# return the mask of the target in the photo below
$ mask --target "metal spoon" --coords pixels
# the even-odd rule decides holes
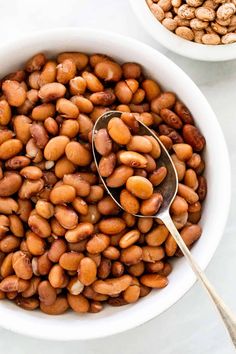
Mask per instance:
[[[194,259],[188,248],[185,244],[181,237],[170,216],[170,207],[177,193],[178,185],[178,179],[175,167],[167,150],[158,138],[146,125],[139,121],[139,126],[140,124],[138,135],[148,135],[154,137],[158,142],[161,148],[161,155],[158,160],[158,166],[165,166],[167,169],[167,175],[165,179],[160,185],[155,188],[155,192],[160,192],[163,197],[163,203],[156,216],[149,216],[155,218],[157,218],[163,222],[173,237],[201,284],[206,291],[218,310],[221,316],[235,347],[236,347],[236,319],[231,311],[216,292],[204,273]],[[94,139],[97,132],[103,128],[107,128],[108,122],[114,117],[120,117],[122,112],[114,111],[108,111],[98,118],[94,126],[92,134],[92,149],[95,163],[101,180],[107,192],[121,209],[123,209],[119,202],[119,190],[116,188],[109,188],[101,175],[100,176],[98,165],[101,158],[100,154],[96,150],[94,144]],[[145,217],[142,215],[134,215],[137,217]]]

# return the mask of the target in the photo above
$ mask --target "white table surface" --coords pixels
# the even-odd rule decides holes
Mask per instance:
[[[42,29],[64,26],[92,27],[98,29],[103,29],[134,37],[149,44],[164,53],[182,68],[195,81],[206,96],[216,113],[226,138],[229,150],[232,167],[232,206],[224,236],[207,270],[208,275],[222,296],[231,308],[236,312],[236,283],[235,279],[236,259],[236,223],[235,219],[236,211],[236,101],[236,61],[220,63],[207,63],[189,60],[171,53],[158,45],[143,31],[133,14],[127,0],[9,0],[0,2],[0,43],[10,39],[15,39],[22,34]],[[37,340],[19,335],[0,329],[0,354],[6,354],[78,354],[148,354],[231,354],[235,353],[221,323],[212,306],[199,285],[195,285],[179,302],[161,316],[138,328],[122,334],[94,341],[80,342],[58,342]],[[225,186],[221,186],[223,194]]]

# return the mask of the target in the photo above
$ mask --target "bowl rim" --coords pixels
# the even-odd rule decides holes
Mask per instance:
[[[53,42],[63,43],[63,40],[68,41],[76,39],[77,40],[81,37],[92,42],[97,41],[106,41],[107,44],[116,42],[121,43],[124,50],[128,50],[133,47],[143,52],[147,56],[158,56],[161,61],[165,62],[172,71],[177,75],[181,75],[185,82],[191,85],[192,92],[195,96],[199,100],[210,117],[210,120],[214,121],[214,133],[218,139],[218,146],[220,146],[222,164],[224,168],[224,178],[226,182],[224,186],[224,194],[222,200],[222,216],[218,228],[218,232],[214,239],[214,243],[209,250],[206,257],[200,262],[203,269],[208,265],[218,245],[223,234],[228,215],[230,203],[230,192],[231,188],[230,177],[230,164],[225,140],[219,124],[214,113],[206,99],[194,82],[173,62],[161,53],[149,46],[135,39],[114,33],[86,28],[60,28],[56,29],[51,29],[32,33],[29,35],[25,35],[14,41],[10,41],[0,46],[1,53],[7,52],[11,53],[12,51],[17,52],[31,45],[33,41],[39,44],[43,44],[45,40]],[[120,333],[129,330],[147,322],[168,309],[187,293],[197,280],[192,272],[183,286],[174,299],[169,300],[161,311],[155,311],[154,307],[152,311],[142,313],[142,315],[130,316],[129,320],[116,321],[112,321],[109,326],[105,326],[101,328],[97,326],[96,330],[87,332],[75,330],[69,334],[67,331],[57,333],[56,330],[52,331],[47,331],[42,323],[38,323],[35,317],[35,325],[29,324],[27,319],[18,312],[7,307],[3,309],[7,316],[0,316],[0,326],[14,332],[36,338],[65,341],[66,340],[86,340],[100,338]],[[62,326],[64,325],[62,320]],[[0,311],[1,313],[2,305]]]
[[[192,59],[203,61],[210,61],[214,62],[221,61],[227,61],[231,60],[236,59],[236,43],[225,45],[206,45],[189,41],[182,38],[176,35],[164,27],[155,17],[150,10],[145,0],[129,0],[132,9],[137,18],[144,29],[148,32],[151,37],[169,50],[185,57]]]

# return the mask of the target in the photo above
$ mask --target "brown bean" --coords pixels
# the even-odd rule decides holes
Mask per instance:
[[[198,179],[198,185],[199,183],[198,187],[197,191],[196,191],[199,197],[199,199],[201,202],[205,200],[207,193],[207,182],[205,177],[203,176],[199,176]]]
[[[142,201],[140,209],[141,214],[147,216],[149,216],[157,214],[162,204],[163,200],[163,198],[161,194],[159,193],[153,193],[151,197],[143,201]]]
[[[88,242],[86,246],[87,251],[92,254],[97,254],[102,252],[109,246],[110,240],[109,236],[106,235],[101,233],[99,233],[92,236],[92,237]]]
[[[26,144],[27,142],[31,137],[31,132],[30,132],[32,120],[29,118],[23,115],[20,115],[15,117],[13,122],[14,130],[16,134],[16,138],[20,140],[23,144]]]
[[[180,234],[185,243],[188,247],[200,237],[202,233],[202,227],[201,229],[200,225],[188,225],[190,226],[186,226],[181,230]]]
[[[167,228],[163,225],[156,226],[153,230],[148,233],[147,234],[145,238],[146,242],[149,246],[159,246],[164,243],[168,236],[169,232]]]
[[[75,76],[76,72],[76,65],[73,59],[64,59],[57,67],[57,80],[59,83],[66,84]]]
[[[121,248],[125,248],[129,247],[138,241],[140,237],[140,232],[137,230],[131,230],[123,235],[119,241],[119,245]]]
[[[37,299],[33,298],[23,298],[17,297],[15,301],[17,306],[19,306],[24,309],[27,310],[34,310],[39,307],[39,301]]]
[[[45,251],[46,245],[45,241],[41,237],[36,234],[32,232],[27,232],[26,241],[27,247],[29,251],[32,255],[37,256],[43,255]]]
[[[114,188],[119,187],[125,184],[129,178],[133,175],[133,171],[134,172],[132,168],[124,165],[120,165],[122,166],[117,167],[110,176],[106,179],[106,183],[108,187]]]
[[[140,77],[141,73],[141,66],[139,64],[130,62],[127,62],[122,65],[123,74],[126,79],[130,79],[128,78],[134,79],[138,79]]]
[[[46,305],[42,302],[40,302],[40,310],[45,313],[49,315],[58,315],[62,314],[67,311],[67,310],[69,306],[67,299],[63,296],[58,296],[55,302],[51,305]]]
[[[104,156],[103,156],[99,162],[99,171],[102,177],[108,177],[113,173],[116,163],[116,155],[113,153],[108,154],[110,155]]]
[[[67,299],[70,306],[73,310],[74,311],[78,313],[85,313],[89,311],[89,309],[90,305],[88,300],[82,295],[81,294],[77,295],[67,294]]]
[[[87,85],[86,84],[86,80],[80,76],[79,76],[72,78],[69,82],[70,92],[72,95],[83,94],[84,94]]]
[[[12,261],[13,253],[8,253],[3,260],[3,261],[0,267],[0,273],[2,278],[6,278],[8,276],[13,274],[14,272],[12,265]]]
[[[69,185],[75,188],[77,196],[84,197],[88,196],[90,192],[90,185],[87,181],[80,177],[80,174],[76,174],[66,174],[63,179],[63,182],[67,185]]]
[[[74,103],[67,99],[63,98],[59,98],[56,103],[56,111],[63,117],[67,118],[76,119],[77,118],[79,114],[79,110],[77,106]]]
[[[38,258],[37,266],[38,268],[38,273],[41,275],[45,275],[49,274],[49,272],[52,266],[52,262],[48,259],[48,252],[45,252],[44,254],[39,257]],[[32,264],[33,266],[33,261]]]
[[[31,215],[28,220],[28,224],[32,231],[42,238],[46,238],[50,236],[51,232],[51,228],[50,225],[46,219],[36,214],[37,215]]]
[[[91,113],[93,110],[93,105],[91,101],[83,96],[76,95],[71,98],[71,102],[72,102],[76,105],[79,110],[80,113]]]
[[[14,137],[15,134],[13,133],[14,132],[8,129],[1,129],[0,132],[0,145],[6,141]]]
[[[20,175],[21,175],[26,178],[33,180],[37,180],[41,178],[43,175],[41,169],[35,166],[27,166],[22,169],[21,168]]]
[[[158,261],[154,263],[146,263],[146,269],[148,273],[160,273],[158,272],[164,269],[164,262],[160,261]]]
[[[131,192],[132,194],[141,199],[146,199],[150,198],[153,192],[153,187],[150,181],[147,179],[143,177],[139,176],[132,176],[127,179],[126,186],[127,190]]]
[[[124,271],[124,267],[123,263],[119,262],[120,261],[115,261],[114,263],[113,261],[111,272],[112,270],[112,275],[115,277],[119,277],[123,275]]]
[[[80,217],[80,221],[83,222],[88,222],[94,224],[95,224],[100,220],[101,216],[96,205],[89,205],[88,208],[88,213],[85,215],[81,215]]]
[[[88,89],[93,92],[99,92],[104,90],[104,88],[102,84],[98,78],[93,74],[89,72],[85,71],[82,73],[82,77],[85,79],[87,86]]]
[[[165,178],[167,174],[167,171],[166,167],[162,166],[157,169],[153,171],[149,177],[150,182],[155,186],[157,186],[162,183]]]
[[[44,102],[49,102],[55,100],[64,96],[66,92],[66,88],[62,83],[56,82],[52,82],[54,83],[49,83],[42,86],[39,91],[38,94],[39,98]]]
[[[80,295],[78,294],[82,293],[82,292],[84,288],[84,286],[78,279],[76,275],[75,277],[71,278],[71,279],[68,284],[67,287],[67,289],[71,295]]]
[[[191,169],[188,169],[185,174],[184,179],[184,184],[189,187],[193,189],[195,192],[198,187],[199,182],[198,184],[198,182],[197,175],[195,171]]]
[[[93,289],[97,292],[101,294],[108,295],[114,295],[118,294],[127,289],[130,285],[132,281],[132,277],[128,275],[124,275],[118,278],[113,278],[105,280],[99,280],[95,281],[93,285]]]
[[[59,264],[55,264],[50,270],[48,277],[48,279],[52,287],[57,288],[61,288],[63,285],[65,281],[65,274],[64,270]]]
[[[184,161],[186,161],[190,159],[193,153],[192,147],[188,144],[187,144],[181,143],[183,144],[174,144],[173,147],[172,147],[179,160]]]
[[[58,125],[56,121],[51,117],[47,117],[49,118],[46,118],[44,122],[44,126],[48,132],[49,133],[53,135],[53,136],[57,135],[58,131]]]
[[[117,63],[109,60],[105,60],[105,61],[98,62],[95,66],[94,71],[97,76],[101,79],[107,81],[119,81],[122,75],[122,71],[120,65]]]
[[[50,103],[44,103],[42,104],[37,106],[33,108],[32,113],[31,115],[33,120],[41,121],[45,121],[48,117],[53,117],[55,113],[56,110],[54,104]]]
[[[46,201],[42,200],[38,200],[35,206],[35,208],[38,214],[42,217],[47,219],[51,218],[54,214],[54,208],[52,204]]]
[[[24,102],[26,98],[26,91],[19,82],[12,80],[5,80],[2,85],[2,89],[8,103],[12,106],[18,107],[22,105]]]
[[[6,235],[0,242],[0,250],[5,253],[9,253],[15,250],[19,247],[20,243],[20,239],[17,237],[10,235]]]
[[[44,54],[42,53],[38,53],[28,60],[25,66],[25,70],[28,72],[33,72],[37,70],[40,70],[42,66],[46,63],[46,58]]]
[[[108,215],[106,216],[112,215],[116,215],[118,214],[120,210],[116,203],[114,201],[110,196],[107,196],[100,200],[97,206],[98,207],[98,211],[103,215]]]
[[[203,136],[200,132],[198,128],[192,125],[188,124],[186,124],[183,129],[183,137],[186,143],[192,146],[193,150],[198,152],[203,150],[204,147],[206,142],[204,137]]]
[[[105,129],[99,129],[94,138],[94,141],[95,147],[98,153],[103,156],[106,156],[110,154],[112,150],[112,142],[108,134],[107,129],[103,128]]]
[[[64,240],[60,239],[55,239],[51,244],[50,248],[48,252],[48,256],[49,260],[55,263],[59,262],[60,257],[66,252],[67,248],[66,242]]]
[[[135,136],[132,136],[129,143],[127,144],[127,148],[128,150],[143,153],[149,153],[151,152],[153,148],[153,144],[152,143],[147,137],[143,136],[133,135]]]
[[[121,145],[125,145],[128,144],[131,138],[131,135],[129,129],[121,119],[117,117],[115,117],[111,119],[108,124],[108,132],[112,139],[113,140],[117,143]]]
[[[149,232],[152,227],[153,223],[153,219],[151,218],[147,218],[143,217],[138,219],[138,229],[139,229],[141,233],[145,233]]]
[[[22,199],[28,199],[37,194],[42,190],[44,186],[44,182],[42,179],[32,180],[27,179],[26,181],[25,179],[18,193],[19,197]]]
[[[137,301],[140,295],[140,287],[137,285],[130,285],[124,292],[123,297],[124,295],[124,300],[128,303],[133,303]]]
[[[119,162],[120,162],[125,165],[128,166],[135,168],[148,168],[147,163],[148,165],[148,161],[147,158],[140,154],[136,152],[132,151],[122,151],[122,149],[119,153],[119,159],[118,157]]]
[[[130,103],[132,99],[133,94],[132,91],[128,85],[125,81],[120,81],[116,84],[114,92],[116,96],[121,103],[126,104]]]
[[[7,160],[15,156],[22,150],[23,146],[22,142],[20,140],[16,139],[9,139],[1,144],[0,147],[0,159]]]
[[[44,152],[44,156],[46,160],[55,161],[59,159],[64,153],[67,145],[68,145],[69,141],[69,138],[65,136],[58,136],[49,140],[49,141],[45,147]]]
[[[15,275],[10,275],[3,279],[0,283],[0,290],[7,293],[16,291],[17,292],[22,292],[26,290],[29,286],[29,284],[30,284],[28,280],[21,279],[19,278]]]
[[[134,214],[138,214],[139,210],[139,202],[137,198],[127,190],[125,189],[123,189],[120,194],[120,203],[121,205],[124,209],[126,211],[129,213]]]
[[[16,193],[20,188],[22,183],[22,179],[18,173],[12,172],[5,172],[4,176],[0,179],[0,196],[2,197],[6,197],[11,196],[11,195]]]
[[[94,232],[94,228],[92,224],[87,222],[81,222],[83,223],[79,223],[77,227],[72,230],[67,231],[65,235],[66,240],[73,243],[78,242],[87,238]]]
[[[59,263],[62,268],[68,271],[77,271],[79,264],[82,258],[84,257],[82,253],[76,252],[68,252],[62,254],[59,260]]]
[[[25,253],[21,251],[18,251],[14,253],[12,259],[12,266],[14,270],[16,275],[20,278],[26,280],[30,279],[32,276],[33,275],[31,262],[29,258]]]
[[[92,155],[90,151],[85,148],[82,144],[76,141],[73,141],[68,143],[65,149],[66,156],[73,164],[81,166],[86,166],[90,164],[92,159]]]
[[[9,215],[10,229],[10,230],[15,236],[19,237],[23,237],[25,232],[24,231],[24,227],[22,222],[18,216],[16,215]]]
[[[106,90],[101,92],[97,92],[92,94],[89,99],[94,105],[105,106],[105,107],[113,104],[116,99],[116,97],[114,94],[112,89],[108,89]]]
[[[175,252],[176,252],[177,248],[178,247],[176,242],[172,235],[170,234],[169,234],[165,242],[165,251],[167,256],[170,257],[174,256]]]
[[[164,276],[157,274],[144,274],[140,279],[141,283],[146,286],[153,288],[163,288],[168,285],[168,279]]]
[[[179,215],[185,213],[188,209],[188,204],[185,199],[177,195],[174,200],[170,208],[170,210],[173,215]]]
[[[68,120],[64,120],[61,126],[60,131],[60,135],[64,135],[70,137],[68,138],[73,138],[78,135],[79,131],[79,124],[76,120],[70,119],[66,119]]]
[[[83,285],[88,286],[92,284],[96,279],[97,272],[97,268],[96,264],[92,259],[88,257],[84,257],[80,262],[79,264],[78,271],[78,278]]]
[[[142,259],[142,248],[136,245],[132,245],[126,248],[121,251],[120,261],[126,264],[126,265],[130,265],[139,263]]]
[[[65,185],[63,184],[61,185],[53,188],[50,194],[50,200],[52,203],[57,205],[58,204],[70,203],[74,200],[76,196],[76,192],[75,188],[69,185]]]
[[[76,197],[72,203],[73,208],[80,214],[83,215],[87,215],[88,213],[88,206],[86,202],[81,198],[80,197]]]
[[[152,263],[161,260],[165,255],[163,248],[159,246],[144,246],[142,249],[142,259],[146,262],[150,262]]]
[[[17,212],[18,208],[18,204],[14,199],[6,197],[0,197],[0,213],[8,215],[14,213],[12,212]]]
[[[64,61],[66,59],[70,59],[75,62],[77,69],[80,70],[84,69],[87,66],[88,62],[88,57],[86,54],[77,52],[63,52],[65,53],[61,53],[57,56],[57,60],[59,64],[60,63]]]
[[[0,125],[8,125],[11,119],[11,109],[9,103],[5,100],[4,99],[0,101]]]
[[[181,183],[179,183],[178,188],[178,195],[185,199],[189,204],[192,204],[198,201],[199,198],[196,192],[191,188]]]
[[[176,99],[176,97],[174,93],[170,92],[164,92],[157,97],[152,100],[151,103],[151,110],[155,113],[159,114],[161,110],[162,109],[167,108],[169,109],[173,107],[175,103]]]
[[[104,219],[99,222],[99,225],[98,225],[101,232],[108,235],[113,235],[118,233],[124,230],[126,226],[125,221],[124,223],[123,219],[116,217],[112,217],[110,218]]]
[[[39,298],[40,302],[47,306],[53,305],[55,302],[57,298],[56,288],[55,290],[55,288],[51,286],[50,282],[48,280],[44,280],[39,284],[38,289]]]

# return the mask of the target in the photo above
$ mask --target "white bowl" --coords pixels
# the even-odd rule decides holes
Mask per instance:
[[[168,49],[181,55],[187,57],[194,59],[205,61],[224,61],[236,59],[236,43],[225,45],[206,45],[200,44],[186,40],[176,35],[170,31],[165,28],[154,16],[150,10],[145,0],[130,0],[130,3],[133,10],[143,27],[155,40]]]
[[[190,78],[177,66],[162,54],[141,42],[115,34],[85,29],[60,29],[41,32],[7,44],[0,48],[0,58],[1,76],[19,68],[29,57],[43,50],[49,57],[64,51],[80,51],[88,53],[98,52],[107,54],[122,62],[131,61],[141,63],[147,75],[157,80],[165,89],[175,91],[181,100],[189,107],[199,127],[204,134],[207,142],[207,147],[205,156],[207,164],[206,174],[209,188],[201,222],[203,229],[202,237],[192,249],[192,253],[203,269],[206,267],[214,253],[223,233],[229,208],[230,196],[230,166],[225,141],[215,115],[204,96]],[[9,301],[0,301],[0,326],[13,331],[38,338],[61,340],[81,340],[102,337],[118,333],[135,327],[153,318],[169,308],[187,292],[195,282],[195,277],[183,258],[174,261],[174,270],[169,277],[169,284],[166,288],[159,291],[155,291],[135,304],[116,308],[107,306],[101,313],[80,315],[70,312],[60,316],[48,316],[39,311],[27,312]]]

